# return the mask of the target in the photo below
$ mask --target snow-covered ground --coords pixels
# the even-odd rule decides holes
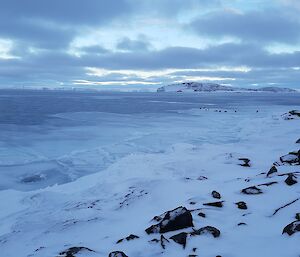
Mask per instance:
[[[249,95],[229,94],[223,93],[200,98],[191,97],[185,98],[177,95],[165,96],[145,95],[128,100],[140,103],[134,107],[140,111],[101,111],[89,110],[48,113],[45,121],[34,124],[1,124],[2,134],[1,138],[0,223],[0,257],[45,257],[68,256],[63,251],[71,247],[86,247],[94,251],[83,250],[73,256],[106,256],[113,251],[123,251],[128,257],[173,256],[203,256],[242,257],[247,256],[298,257],[300,250],[300,231],[290,236],[281,233],[285,226],[296,220],[295,215],[300,212],[300,191],[299,166],[280,162],[280,157],[300,148],[296,142],[300,137],[300,118],[286,120],[282,114],[294,109],[300,109],[300,96]],[[166,239],[164,248],[153,239],[160,240],[161,234],[147,234],[144,229],[159,222],[152,219],[182,205],[192,212],[194,230],[211,225],[222,232],[216,239],[211,234],[193,235],[193,227],[162,233]],[[122,101],[130,95],[108,95],[104,97],[124,109]],[[181,232],[186,232],[186,248],[169,238]],[[252,195],[244,194],[240,190],[255,185],[263,193]],[[288,177],[287,173],[293,173],[298,183],[288,186],[285,181]],[[203,205],[215,201],[224,201],[221,208]],[[132,234],[140,237],[129,241],[115,242]],[[277,161],[277,173],[265,175]],[[221,199],[214,199],[210,193],[215,190],[221,194]],[[248,209],[239,209],[235,203],[244,201]],[[251,167],[240,166],[246,162],[239,158],[249,158]],[[275,209],[290,203],[273,215]],[[204,213],[206,217],[200,217],[198,213]],[[270,182],[278,183],[264,185]]]

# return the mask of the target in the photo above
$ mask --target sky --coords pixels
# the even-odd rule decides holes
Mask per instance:
[[[0,88],[13,87],[92,87],[100,88],[117,87],[129,88],[134,87],[146,89],[174,83],[193,81],[200,82],[211,82],[227,85],[247,87],[274,86],[300,88],[300,0],[294,0],[42,0],[1,0],[0,17]]]

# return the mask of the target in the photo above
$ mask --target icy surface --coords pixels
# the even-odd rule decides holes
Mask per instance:
[[[93,251],[86,256],[108,256],[109,252],[120,250],[130,257],[151,256],[188,256],[197,247],[196,254],[205,257],[221,255],[234,257],[249,256],[295,257],[299,255],[299,233],[289,236],[282,233],[283,228],[295,220],[295,214],[300,211],[300,200],[273,214],[276,209],[298,198],[300,193],[299,180],[299,166],[282,165],[277,167],[279,174],[294,172],[298,180],[297,184],[288,187],[284,182],[286,175],[266,177],[266,173],[279,158],[298,148],[294,141],[300,136],[300,119],[286,120],[280,116],[290,110],[299,109],[300,99],[299,95],[240,94],[230,93],[196,96],[189,96],[146,94],[99,94],[43,93],[43,102],[37,103],[42,97],[35,92],[14,94],[10,90],[2,98],[12,98],[16,106],[26,103],[28,110],[11,110],[15,117],[4,117],[6,113],[2,105],[0,155],[0,253],[6,257],[56,257],[61,252],[71,247],[87,247]],[[189,210],[200,209],[206,214],[206,219],[196,215],[200,210],[192,212],[195,229],[207,226],[217,227],[222,233],[218,239],[208,235],[188,237],[186,249],[170,240],[164,249],[158,244],[149,241],[160,236],[146,234],[145,229],[151,225],[152,218],[183,205]],[[222,194],[223,208],[207,207],[202,204],[215,201],[210,195],[214,189]],[[257,195],[241,194],[241,189],[257,185],[264,193]],[[137,235],[141,238],[116,244],[118,240],[132,234]],[[240,167],[238,158],[250,158],[251,167]],[[235,203],[241,201],[247,202],[248,210],[238,210]],[[164,233],[167,239],[183,231],[190,233],[191,229]],[[262,184],[274,181],[279,182],[268,187]],[[206,176],[206,180],[199,180],[200,176]],[[241,222],[248,225],[238,226]]]

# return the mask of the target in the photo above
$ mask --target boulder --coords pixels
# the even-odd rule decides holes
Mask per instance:
[[[76,254],[80,252],[94,252],[94,251],[86,247],[71,247],[59,253],[60,256],[69,257],[75,257],[75,253]]]
[[[287,225],[283,230],[282,234],[286,233],[290,236],[294,234],[295,233],[300,231],[300,221],[298,220],[295,221]]]
[[[211,192],[212,197],[217,199],[221,199],[221,194],[218,192],[214,190],[213,192],[212,190],[212,194]]]
[[[282,164],[296,165],[300,165],[300,150],[298,151],[291,152],[288,154],[280,157],[280,160]]]
[[[267,174],[267,177],[270,177],[272,174],[277,173],[278,170],[277,170],[276,166],[273,165],[270,169]]]
[[[120,243],[125,240],[129,241],[132,240],[137,239],[140,237],[132,234],[130,234],[130,235],[126,237],[121,239],[116,242],[117,244]]]
[[[300,117],[300,111],[298,110],[291,110],[293,111],[289,111],[289,112],[282,115],[282,117],[286,120],[292,120]]]
[[[181,206],[171,211],[167,211],[165,215],[161,221],[157,224],[149,227],[145,230],[147,234],[156,233],[163,233],[177,230],[190,227],[193,227],[193,219],[190,211],[188,210],[184,207]]]
[[[296,213],[295,218],[300,221],[300,213]]]
[[[197,230],[194,229],[193,233],[192,231],[191,234],[192,236],[206,234],[210,234],[215,238],[219,237],[221,233],[217,228],[210,226],[206,226]]]
[[[261,189],[260,189],[255,186],[252,186],[241,190],[242,193],[250,195],[262,194],[263,193]]]
[[[245,202],[244,201],[240,201],[236,203],[235,203],[239,209],[243,209],[243,210],[247,209],[247,206]]]
[[[225,201],[219,201],[215,202],[205,203],[202,205],[216,207],[220,208],[223,207],[223,202]]]
[[[239,158],[238,160],[242,161],[241,165],[240,163],[239,165],[245,167],[250,167],[250,159],[246,158]]]
[[[295,142],[298,144],[300,144],[300,138]]]
[[[181,233],[174,235],[171,237],[169,238],[171,239],[175,242],[183,246],[183,248],[185,248],[187,239],[188,233],[184,232],[181,232]]]
[[[290,186],[291,186],[297,183],[297,180],[295,175],[291,173],[287,175],[289,176],[285,179],[285,183]]]
[[[198,216],[205,218],[206,216],[206,214],[202,212],[200,212],[199,211]]]

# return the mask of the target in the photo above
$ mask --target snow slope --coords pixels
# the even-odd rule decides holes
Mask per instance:
[[[174,125],[175,134],[161,126],[163,133],[172,135],[172,142],[163,151],[153,152],[137,152],[124,156],[110,165],[103,171],[82,177],[71,183],[56,185],[39,190],[24,192],[12,190],[4,190],[0,192],[0,250],[2,257],[44,257],[67,256],[60,253],[71,247],[86,247],[94,251],[83,251],[73,256],[107,256],[112,251],[120,250],[130,257],[170,256],[177,257],[192,255],[207,257],[211,256],[250,257],[256,256],[295,257],[299,255],[299,246],[300,232],[290,236],[281,233],[284,227],[295,220],[295,214],[300,211],[300,200],[279,211],[273,216],[274,210],[300,197],[299,175],[295,175],[299,182],[289,187],[284,181],[287,175],[277,176],[289,172],[300,172],[299,165],[282,165],[277,167],[278,173],[266,178],[266,173],[279,158],[291,151],[300,149],[296,142],[300,135],[300,119],[286,120],[280,115],[295,107],[280,106],[258,112],[253,108],[238,110],[193,109],[177,112],[178,120],[167,120]],[[161,238],[159,234],[146,235],[145,229],[156,222],[151,219],[181,205],[192,211],[194,228],[198,229],[208,225],[218,228],[222,235],[216,239],[210,235],[188,236],[185,249],[169,238],[183,231],[191,233],[192,227],[163,234],[168,239],[164,250],[160,244],[150,240]],[[213,190],[219,191],[223,204],[222,208],[204,206],[203,203],[219,201],[210,195]],[[245,195],[240,190],[258,184],[263,193],[258,195]],[[138,235],[137,239],[116,244],[119,239],[126,237],[131,234]],[[241,201],[247,202],[248,210],[238,209],[235,203]],[[189,131],[180,121],[183,117],[190,117]],[[249,158],[251,167],[243,167],[239,158]],[[201,142],[202,138],[217,137],[214,141]],[[185,142],[186,134],[193,137],[194,141]],[[269,182],[278,182],[269,186],[261,185]],[[198,216],[198,212],[203,212],[207,217]]]

